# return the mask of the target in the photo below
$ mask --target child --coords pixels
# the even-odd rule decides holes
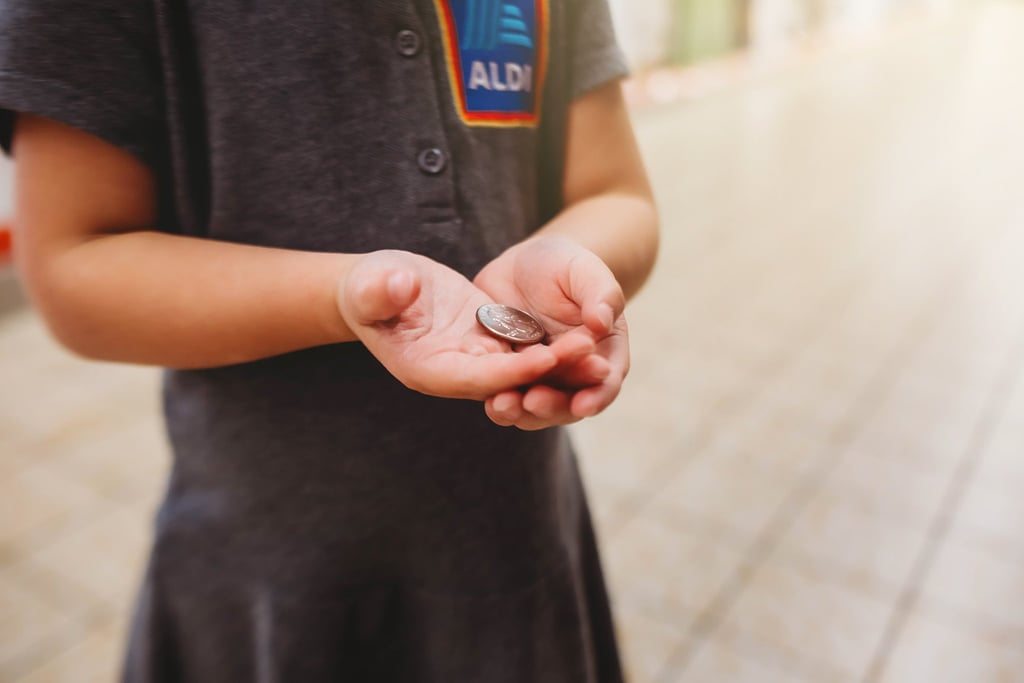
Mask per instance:
[[[336,681],[520,682],[620,681],[622,677],[594,537],[574,458],[561,426],[598,413],[613,401],[629,366],[624,302],[646,279],[657,247],[656,216],[618,87],[624,69],[603,0],[328,0],[292,3],[246,0],[1,0],[0,10],[0,141],[16,158],[16,256],[29,294],[60,342],[86,357],[165,366],[165,413],[175,459],[132,629],[123,680],[133,682]],[[534,313],[548,333],[546,344],[515,348],[487,333],[474,318],[477,307],[495,301]]]

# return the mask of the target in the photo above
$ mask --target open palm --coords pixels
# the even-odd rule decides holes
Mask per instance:
[[[353,268],[339,291],[339,305],[346,322],[378,360],[400,381],[411,389],[434,396],[483,400],[498,393],[535,382],[548,373],[564,358],[586,354],[593,346],[584,342],[571,340],[555,346],[539,345],[516,351],[510,345],[491,336],[478,325],[474,316],[478,307],[494,301],[457,272],[425,257],[402,251],[381,251],[364,256]]]
[[[568,239],[552,237],[531,239],[510,249],[486,266],[473,282],[496,301],[525,309],[537,317],[548,331],[551,344],[568,344],[572,340],[588,339],[594,346],[594,352],[572,362],[561,362],[526,392],[507,391],[493,396],[487,403],[487,412],[495,422],[532,429],[567,423],[598,413],[615,399],[629,366],[628,331],[623,315],[624,297],[614,275],[596,255]]]

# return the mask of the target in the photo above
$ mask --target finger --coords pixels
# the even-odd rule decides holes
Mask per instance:
[[[549,418],[542,418],[535,416],[525,411],[514,423],[512,426],[524,431],[536,431],[561,426],[565,426],[580,421],[580,418],[573,416],[570,412]]]
[[[600,336],[607,335],[612,331],[615,321],[621,316],[624,309],[625,301],[620,289],[607,292],[592,300],[584,302],[581,307],[581,314],[584,325],[594,333]]]
[[[487,399],[485,403],[485,413],[494,423],[504,427],[514,426],[516,420],[522,416],[521,401],[521,395],[516,391],[508,391]]]
[[[560,386],[580,388],[601,384],[611,375],[613,368],[609,360],[599,355],[593,354],[572,366],[563,369],[561,368],[556,369],[556,378]]]
[[[527,413],[512,426],[523,431],[537,431],[550,428],[569,425],[580,421],[580,419],[570,415],[558,419],[544,420],[531,415]]]
[[[571,332],[560,336],[548,347],[557,355],[559,365],[570,365],[581,361],[595,352],[596,348],[595,342],[589,335],[577,332]]]
[[[583,324],[595,334],[602,335],[610,333],[615,322],[623,313],[625,306],[625,299],[621,287],[608,267],[595,255],[574,259],[570,277],[571,295],[580,307]]]
[[[516,391],[504,392],[485,401],[485,410],[489,418],[500,426],[512,426],[525,431],[534,431],[557,426],[563,426],[579,421],[569,410],[570,396],[556,390],[541,386],[531,388],[525,396]],[[524,409],[528,401],[532,404],[536,413]]]
[[[577,392],[572,398],[570,412],[575,416],[581,419],[595,416],[602,412],[613,402],[620,392],[621,388],[621,381],[608,380],[600,385],[583,389]]]
[[[609,365],[611,371],[606,379],[601,383],[595,386],[582,389],[573,397],[571,412],[575,415],[582,418],[594,416],[606,409],[616,398],[629,371],[630,363],[629,355],[628,338],[624,334],[610,336],[601,342],[599,349]]]
[[[549,372],[556,366],[558,359],[548,347],[537,345],[516,353],[494,353],[481,356],[471,356],[467,354],[456,363],[446,368],[447,372],[431,379],[438,385],[448,385],[454,389],[453,394],[460,397],[482,400],[517,387],[533,383]]]
[[[522,401],[523,410],[539,420],[550,422],[573,418],[570,409],[571,396],[567,393],[546,385],[538,385],[530,388],[523,396]]]
[[[625,330],[625,319],[620,319],[624,332],[620,334],[615,334],[608,337],[599,344],[599,353],[607,359],[612,369],[612,374],[618,374],[620,384],[629,374],[631,362],[629,348],[628,334]]]
[[[419,294],[420,284],[418,276],[412,271],[389,269],[372,270],[364,275],[353,285],[352,298],[353,313],[358,321],[368,325],[393,319],[412,304]]]

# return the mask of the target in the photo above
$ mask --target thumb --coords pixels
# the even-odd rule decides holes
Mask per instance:
[[[419,295],[420,283],[418,275],[414,271],[392,268],[369,269],[368,272],[358,273],[355,281],[350,280],[348,287],[349,293],[348,300],[349,312],[356,321],[364,325],[370,325],[391,320],[400,314],[412,304]]]
[[[599,257],[591,254],[589,258],[580,258],[574,259],[570,276],[572,297],[580,307],[582,320],[587,329],[599,335],[604,335],[610,332],[616,320],[623,314],[625,306],[625,298],[620,285],[611,271]]]

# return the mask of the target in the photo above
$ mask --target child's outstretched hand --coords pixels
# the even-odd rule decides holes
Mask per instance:
[[[483,400],[535,382],[561,364],[576,362],[594,352],[594,341],[583,336],[550,345],[537,345],[515,352],[509,344],[491,336],[476,321],[476,309],[494,301],[459,273],[428,258],[404,251],[377,251],[361,257],[340,284],[338,292],[339,309],[347,324],[378,360],[404,385],[422,393],[439,397]]]
[[[549,341],[555,345],[582,338],[592,341],[596,352],[570,361],[564,361],[525,391],[514,389],[497,393],[487,400],[485,406],[488,416],[497,424],[531,430],[572,423],[601,412],[616,398],[629,368],[628,330],[623,313],[625,302],[622,290],[613,274],[599,257],[570,239],[557,237],[540,237],[523,242],[509,249],[485,267],[474,280],[474,284],[496,301],[526,310],[539,319],[549,333]]]

